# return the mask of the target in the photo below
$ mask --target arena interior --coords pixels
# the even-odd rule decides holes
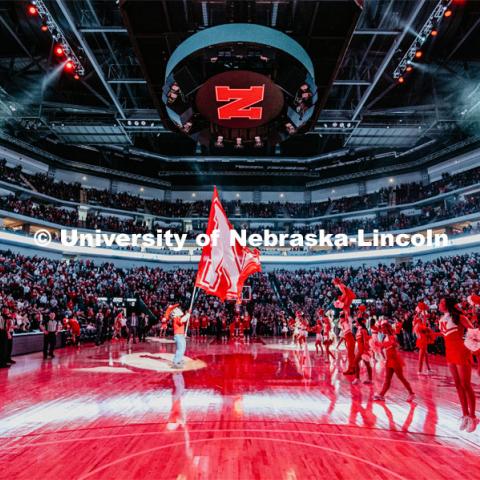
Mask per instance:
[[[480,478],[480,428],[477,421],[480,373],[480,0],[0,0],[0,469],[5,479],[100,479],[251,480],[355,479],[472,480]]]

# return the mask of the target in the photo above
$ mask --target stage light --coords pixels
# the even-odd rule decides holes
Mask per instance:
[[[68,60],[65,64],[65,70],[70,72],[71,71],[74,69],[74,63],[70,60]]]
[[[54,49],[54,52],[56,56],[60,56],[59,57],[64,55],[64,50],[62,46],[60,45],[56,45]]]
[[[432,29],[431,34],[430,32],[431,36],[435,36],[434,37],[438,35],[438,30],[434,29]]]
[[[447,17],[445,18],[451,17],[453,13],[451,9],[447,9],[446,11],[445,9],[444,16],[445,17]]]
[[[28,14],[32,16],[36,16],[38,15],[38,11],[37,7],[33,4],[30,4],[27,8],[27,10]]]
[[[79,80],[80,78],[81,77],[77,74],[79,73],[75,73],[74,78],[75,80]]]
[[[423,56],[423,52],[421,50],[417,50],[415,53],[415,58],[421,58]]]
[[[398,83],[402,84],[402,82],[403,84],[405,80],[404,77],[400,76],[398,79]]]
[[[413,69],[414,68],[410,65],[409,64],[406,68],[406,72],[411,72]]]
[[[42,22],[41,29],[42,32],[47,32],[48,30],[48,26],[46,22],[44,22],[46,21]]]

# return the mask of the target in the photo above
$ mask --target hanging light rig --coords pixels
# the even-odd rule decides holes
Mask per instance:
[[[49,31],[55,43],[53,49],[54,55],[60,60],[64,62],[64,71],[73,76],[74,80],[79,80],[85,73],[85,69],[71,46],[68,42],[63,32],[47,8],[43,0],[36,0],[30,2],[27,6],[27,14],[31,17],[35,17],[41,20],[40,31],[47,33]]]
[[[422,47],[430,37],[436,37],[439,32],[439,27],[442,20],[451,17],[453,13],[452,9],[450,8],[451,0],[440,0],[435,7],[403,57],[393,72],[393,77],[397,82],[401,84],[405,83],[406,75],[414,70],[413,63],[422,59],[424,55]]]

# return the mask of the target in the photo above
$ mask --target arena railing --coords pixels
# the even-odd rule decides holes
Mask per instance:
[[[305,217],[265,217],[231,216],[231,220],[237,222],[255,222],[262,223],[271,222],[294,223],[303,223],[310,224],[321,221],[336,219],[362,217],[382,213],[397,212],[410,209],[420,208],[436,202],[460,195],[472,194],[480,191],[480,182],[471,185],[459,188],[424,199],[413,202],[381,207],[374,207],[369,209],[355,210],[324,215]],[[168,223],[178,222],[182,223],[186,221],[200,221],[206,222],[209,218],[205,216],[163,216],[152,213],[141,211],[125,210],[108,207],[93,203],[82,203],[59,199],[0,179],[0,187],[12,192],[21,192],[27,194],[31,197],[46,201],[57,205],[77,208],[81,207],[91,209],[92,211],[108,213],[125,216],[140,216]]]

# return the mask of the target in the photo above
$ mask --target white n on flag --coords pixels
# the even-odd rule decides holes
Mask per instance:
[[[237,240],[231,245],[230,231],[234,230],[227,217],[219,198],[217,190],[215,186],[213,195],[206,234],[210,236],[215,229],[218,234],[217,241],[204,247],[199,265],[195,286],[201,288],[209,294],[217,296],[222,300],[236,299],[237,303],[241,301],[241,294],[245,281],[251,274],[261,271],[260,254],[257,249],[251,250],[247,247],[241,245]]]

